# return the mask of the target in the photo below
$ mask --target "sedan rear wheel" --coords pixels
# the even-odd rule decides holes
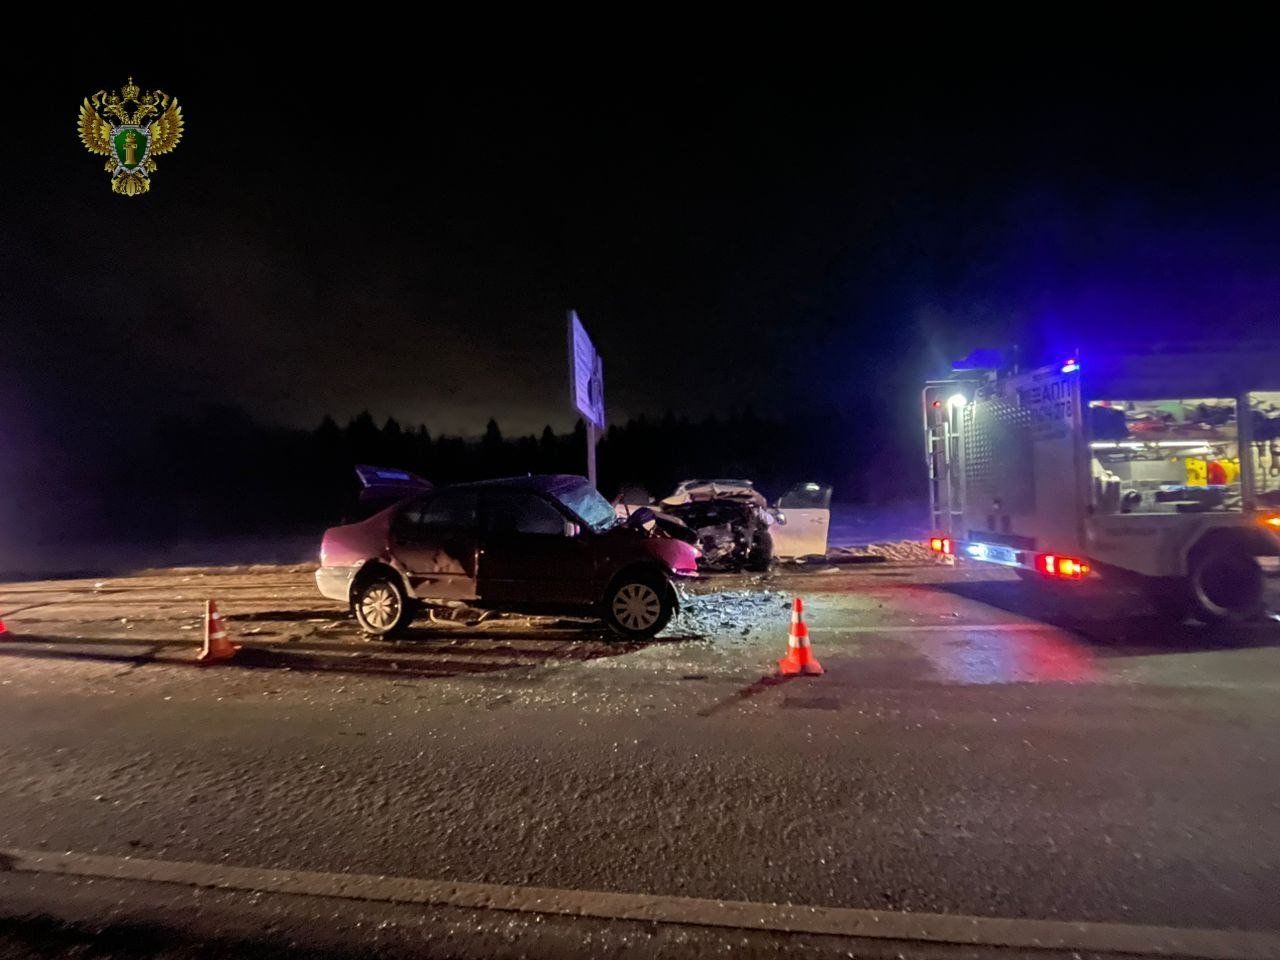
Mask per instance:
[[[390,636],[402,631],[412,619],[412,608],[406,597],[402,586],[395,580],[388,577],[378,576],[369,580],[357,588],[353,597],[352,606],[357,620],[366,633],[376,636]]]
[[[674,611],[674,602],[670,585],[665,578],[657,575],[638,574],[622,577],[614,583],[605,599],[606,621],[614,631],[628,637],[645,638],[654,636],[666,626]]]

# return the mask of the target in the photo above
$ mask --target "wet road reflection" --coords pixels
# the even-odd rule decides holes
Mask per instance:
[[[832,657],[832,664],[848,683],[864,688],[938,684],[970,686],[1009,684],[1136,684],[1178,687],[1217,685],[1248,687],[1271,684],[1269,667],[1280,654],[1280,623],[1274,618],[1247,624],[1208,626],[1191,621],[1174,623],[1155,615],[1141,596],[1092,583],[1061,591],[1034,590],[1013,579],[971,580],[905,584],[831,596],[831,606],[818,606],[816,634],[822,641],[850,650],[842,665]]]
[[[971,684],[1078,682],[1090,680],[1096,675],[1095,655],[1088,645],[1067,635],[1035,628],[990,630],[953,628],[934,639],[924,640],[920,645],[940,679],[948,682]],[[963,630],[963,637],[956,638],[957,630]]]

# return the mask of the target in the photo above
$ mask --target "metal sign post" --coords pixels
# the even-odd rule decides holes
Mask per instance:
[[[605,416],[603,392],[603,363],[574,310],[569,310],[568,315],[568,341],[571,402],[586,424],[587,438],[587,468],[588,478],[593,486],[597,486],[596,451],[598,432],[605,427]]]
[[[596,451],[598,440],[597,429],[593,423],[587,423],[587,472],[589,481],[592,486],[598,488]]]

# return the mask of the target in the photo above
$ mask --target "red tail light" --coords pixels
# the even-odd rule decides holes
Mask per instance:
[[[1059,579],[1078,580],[1082,579],[1089,574],[1091,568],[1088,562],[1077,558],[1061,556],[1052,554],[1041,554],[1036,557],[1036,568],[1041,574]]]
[[[930,550],[933,552],[949,556],[954,554],[954,541],[950,538],[938,537],[934,537],[929,540]]]

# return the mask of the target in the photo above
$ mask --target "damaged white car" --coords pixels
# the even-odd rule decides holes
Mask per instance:
[[[796,484],[772,508],[750,480],[737,479],[684,480],[671,495],[654,504],[634,488],[626,488],[615,507],[623,516],[640,506],[652,506],[664,520],[678,520],[690,530],[702,554],[699,565],[705,569],[765,571],[774,560],[826,555],[830,515],[831,486],[815,483]]]

